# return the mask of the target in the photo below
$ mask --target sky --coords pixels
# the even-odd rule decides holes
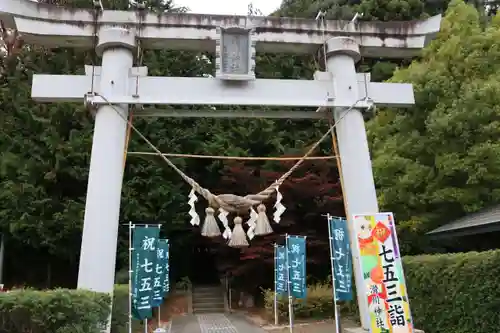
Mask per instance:
[[[268,15],[277,9],[281,5],[281,0],[174,0],[174,4],[177,6],[184,6],[189,8],[191,13],[210,14],[237,15],[247,15],[249,3],[252,3],[254,8],[259,9],[264,15]]]

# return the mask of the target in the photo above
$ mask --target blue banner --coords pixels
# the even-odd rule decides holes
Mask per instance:
[[[153,295],[153,291],[157,253],[156,249],[159,236],[159,227],[133,227],[132,254],[132,295],[133,315],[136,319],[141,320],[152,317]]]
[[[288,287],[288,282],[287,278],[288,274],[286,258],[286,250],[284,246],[275,246],[275,292],[279,294],[286,293],[288,290],[287,285]]]
[[[307,289],[306,286],[306,244],[305,237],[299,236],[287,236],[286,240],[288,251],[287,253],[288,257],[289,277],[291,296],[292,296],[298,299],[306,298]]]
[[[163,293],[166,294],[170,291],[170,287],[169,272],[170,272],[169,265],[169,240],[165,239],[163,244],[162,242],[162,246],[164,249],[165,256],[164,261],[164,270],[163,289]]]
[[[332,277],[334,281],[336,290],[336,298],[340,301],[345,301],[352,300],[352,259],[347,224],[347,220],[342,218],[336,218],[330,217],[328,222],[329,226],[331,262],[333,272],[332,273]]]
[[[163,303],[165,291],[165,281],[168,280],[168,240],[164,239],[158,239],[156,250],[156,260],[155,273],[153,287],[153,301],[152,306],[155,307],[159,306]]]

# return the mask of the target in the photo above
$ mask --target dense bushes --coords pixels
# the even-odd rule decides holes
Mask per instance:
[[[314,319],[330,318],[334,316],[333,309],[333,298],[332,294],[331,281],[327,281],[326,283],[318,283],[313,285],[309,285],[307,289],[307,297],[305,300],[299,299],[294,301],[294,316],[299,319],[304,318],[316,318]],[[273,306],[274,302],[274,294],[272,290],[264,290],[264,297],[265,307],[269,317],[274,316],[274,310]],[[288,300],[287,295],[278,298],[278,316],[283,319],[288,317]],[[345,314],[355,314],[357,310],[356,309],[355,302],[347,302],[345,303],[339,302],[341,312]]]
[[[108,295],[78,290],[68,290],[64,289],[40,291],[21,289],[5,293],[0,293],[0,333],[22,333],[26,332],[35,333],[100,333],[99,325],[104,325],[108,317],[110,299]],[[115,288],[111,329],[111,333],[127,333],[128,317],[128,285],[117,285]]]
[[[26,332],[35,333],[100,333],[100,325],[105,325],[109,312],[110,299],[108,295],[76,290],[59,289],[46,291],[24,290],[16,290],[0,294],[0,333],[22,333]]]
[[[495,251],[440,255],[431,255],[408,257],[404,259],[404,266],[410,300],[410,304],[416,327],[423,329],[427,333],[488,333],[500,331],[500,251]]]
[[[404,257],[404,266],[412,313],[415,323],[415,327],[422,329],[427,333],[485,333],[498,332],[500,327],[500,251],[474,252],[455,254]],[[333,316],[331,282],[309,286],[306,301],[297,300],[294,309],[295,317],[300,318],[324,318]],[[269,316],[273,314],[273,292],[268,289],[265,293],[265,303]],[[279,313],[281,317],[287,317],[287,299],[282,297],[279,301]],[[357,316],[354,312],[356,300],[344,305],[341,309]]]

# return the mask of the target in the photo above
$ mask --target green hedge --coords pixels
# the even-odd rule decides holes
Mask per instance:
[[[404,258],[404,267],[412,314],[416,328],[422,329],[427,333],[485,333],[500,332],[500,250],[494,251],[439,255],[427,255]],[[294,312],[297,318],[328,318],[333,316],[331,282],[309,286],[306,300],[298,300],[294,308]],[[273,316],[273,293],[270,289],[264,292],[266,310],[269,316]],[[350,314],[352,318],[357,319],[356,300],[340,306],[345,314]],[[279,300],[279,311],[280,317],[285,318],[288,314],[286,297]]]
[[[475,252],[441,255],[429,255],[404,258],[404,266],[410,300],[410,306],[415,323],[415,327],[423,329],[427,333],[485,333],[500,332],[500,250],[484,252]]]
[[[45,291],[39,291],[24,289],[0,293],[0,333],[100,333],[99,325],[105,325],[109,312],[110,296],[86,291],[61,289]]]
[[[97,325],[104,325],[108,317],[110,299],[108,295],[78,290],[57,289],[57,290],[38,291],[27,289],[20,289],[5,293],[0,293],[0,333],[95,333],[100,332]],[[111,333],[128,333],[128,285],[115,285]]]

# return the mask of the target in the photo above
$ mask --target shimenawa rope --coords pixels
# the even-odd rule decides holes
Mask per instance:
[[[270,197],[283,182],[304,162],[305,158],[309,157],[324,139],[327,138],[341,120],[360,102],[365,98],[358,100],[351,106],[344,111],[342,115],[304,155],[301,159],[296,162],[290,169],[271,185],[262,191],[256,194],[250,194],[243,197],[232,194],[224,194],[216,195],[204,188],[193,179],[187,175],[172,162],[152,143],[120,112],[119,107],[110,103],[108,99],[100,94],[96,94],[112,107],[117,113],[132,129],[143,140],[175,171],[182,177],[185,182],[191,186],[194,190],[205,198],[213,209],[223,208],[227,212],[239,214],[246,214],[251,207],[258,205]]]

